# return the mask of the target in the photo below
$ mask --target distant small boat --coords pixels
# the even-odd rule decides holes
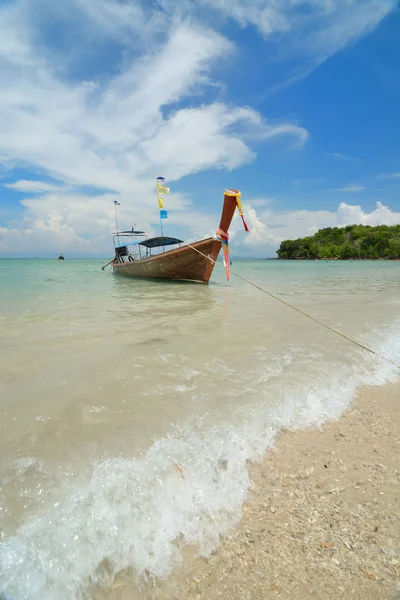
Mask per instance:
[[[64,257],[62,253],[60,253],[58,259],[59,260],[64,260]]]
[[[224,194],[224,200],[219,228],[215,238],[211,237],[188,244],[177,238],[164,236],[161,223],[161,236],[148,239],[144,231],[136,231],[132,225],[132,231],[118,231],[118,223],[116,217],[117,231],[113,236],[115,252],[115,257],[110,263],[114,272],[125,276],[171,280],[190,281],[208,284],[222,246],[224,250],[224,264],[228,280],[230,276],[230,267],[231,263],[228,252],[228,231],[236,208],[238,208],[245,230],[249,231],[244,219],[241,201],[241,194],[239,190],[227,189]],[[163,201],[160,197],[160,188],[169,192],[169,188],[158,186],[158,179],[157,184],[160,213],[160,219],[166,218],[166,212],[163,208]],[[114,205],[119,205],[115,200]]]

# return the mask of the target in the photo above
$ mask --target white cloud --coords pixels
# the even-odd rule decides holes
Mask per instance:
[[[296,140],[292,146],[294,148],[302,146],[307,140],[309,136],[307,130],[294,124],[288,123],[278,125],[268,125],[260,129],[259,134],[262,139],[269,139],[276,138],[282,136],[293,136]]]
[[[273,230],[269,229],[268,225],[263,222],[257,214],[256,210],[250,206],[246,209],[246,220],[250,230],[248,234],[244,235],[243,239],[243,243],[256,249],[258,246],[272,246],[276,247],[282,240],[282,238],[276,234]]]
[[[296,239],[300,237],[312,236],[320,229],[328,227],[341,227],[354,224],[371,225],[389,225],[400,224],[400,212],[393,211],[388,207],[378,202],[375,209],[370,212],[365,211],[358,205],[351,205],[344,203],[340,203],[336,211],[321,210],[317,211],[305,210],[298,210],[285,212],[275,211],[270,208],[256,212],[252,207],[252,199],[245,208],[246,217],[250,230],[249,234],[244,234],[240,219],[235,217],[232,228],[232,251],[237,255],[260,257],[273,256],[282,241],[286,239]]]
[[[37,167],[64,181],[126,191],[139,179],[143,185],[153,177],[155,171],[166,170],[171,178],[179,178],[204,168],[233,168],[252,159],[254,155],[249,146],[253,138],[269,139],[282,136],[292,136],[301,145],[307,138],[307,132],[293,123],[269,124],[252,109],[232,106],[222,103],[203,105],[198,101],[189,108],[176,109],[176,103],[197,97],[211,81],[211,68],[216,60],[222,61],[233,52],[233,46],[227,39],[211,30],[185,23],[173,27],[166,42],[156,47],[157,53],[146,51],[139,57],[127,58],[122,72],[104,83],[84,82],[67,82],[52,64],[50,53],[37,65],[8,71],[0,91],[0,154],[8,159]],[[9,30],[13,31],[13,22],[9,19]],[[28,56],[35,57],[34,46]]]
[[[242,26],[253,25],[266,37],[277,33],[289,42],[282,44],[288,53],[312,56],[318,64],[347,45],[373,29],[396,5],[395,0],[282,0],[229,0],[200,0],[203,5],[207,5],[238,22]]]
[[[80,11],[92,26],[97,35],[101,32],[104,35],[119,39],[123,36],[124,42],[133,43],[133,32],[136,34],[141,31],[146,27],[147,22],[152,20],[145,17],[144,11],[138,3],[134,2],[127,3],[110,0],[96,0],[96,2],[92,2],[85,0],[70,0],[71,8]]]
[[[326,227],[336,226],[337,222],[336,214],[327,210],[310,211],[312,210],[298,210],[283,212],[269,210],[260,214],[260,218],[273,230],[276,236],[280,238],[280,241],[284,239],[294,239],[314,234],[316,230]]]
[[[15,182],[10,184],[5,184],[5,187],[16,191],[36,193],[46,192],[50,192],[58,190],[64,186],[53,184],[47,182],[32,180],[19,180]]]
[[[366,189],[365,186],[359,185],[352,183],[350,183],[341,188],[339,188],[339,191],[343,192],[354,193],[362,191]]]
[[[370,212],[365,211],[360,205],[351,205],[341,202],[336,211],[321,210],[317,211],[305,210],[285,212],[274,212],[270,210],[262,213],[260,217],[275,233],[278,236],[283,239],[294,239],[314,234],[317,230],[327,227],[338,227],[355,224],[370,225],[389,225],[400,224],[400,213],[392,210],[380,202],[376,203],[376,208]]]
[[[112,255],[112,244],[111,235],[115,228],[113,201],[115,196],[111,194],[89,197],[69,192],[57,192],[22,200],[26,212],[22,223],[11,224],[9,228],[0,227],[0,255],[54,255],[61,250],[71,256],[88,255],[108,257]],[[321,228],[360,224],[367,225],[400,224],[400,214],[379,202],[374,210],[367,212],[361,206],[341,203],[336,211],[321,210],[317,211],[301,210],[283,212],[272,210],[271,199],[256,198],[254,204],[259,210],[255,210],[252,199],[244,204],[245,216],[250,232],[244,233],[241,220],[236,212],[230,231],[231,247],[234,256],[273,256],[281,241],[311,235]],[[189,227],[190,234],[185,238],[188,242],[214,235],[219,218],[221,204],[216,203],[213,213],[201,212],[201,206],[195,207],[189,199],[179,194],[170,194],[168,198],[169,218],[165,226],[174,230]],[[120,194],[121,205],[118,210],[118,219],[121,228],[130,227],[132,221],[151,236],[158,232],[154,195],[150,194],[144,198],[140,206],[133,206],[130,194]]]
[[[354,158],[341,153],[335,152],[330,152],[326,153],[326,156],[340,160],[351,162],[354,162],[355,160]]]
[[[0,253],[7,256],[36,255],[51,255],[61,251],[68,252],[74,256],[85,255],[108,255],[111,251],[111,232],[114,220],[112,200],[114,196],[100,196],[90,197],[69,193],[45,193],[38,197],[26,199],[22,201],[25,212],[22,221],[11,223],[8,228],[0,227]]]
[[[53,255],[60,251],[67,253],[71,256],[88,255],[107,257],[112,254],[112,234],[115,230],[114,194],[105,194],[90,196],[61,189],[60,191],[39,193],[34,197],[23,199],[21,203],[25,210],[23,219],[10,223],[8,227],[0,227],[0,254],[9,256],[44,255]],[[167,201],[169,217],[164,224],[165,230],[181,228],[189,229],[193,236],[193,240],[214,235],[219,218],[218,212],[222,206],[223,197],[221,193],[221,205],[217,206],[214,214],[203,213],[186,197],[177,193],[170,193]],[[119,229],[130,228],[132,222],[136,222],[136,229],[143,230],[150,236],[159,233],[157,203],[154,193],[148,192],[140,196],[140,203],[134,201],[129,193],[118,194],[120,205],[117,210]]]
[[[293,84],[306,77],[334,54],[373,30],[397,5],[397,0],[224,0],[202,0],[202,2],[218,10],[227,17],[234,19],[242,26],[254,26],[273,46],[274,61],[294,61],[297,65],[288,73],[283,71],[283,80],[273,85],[269,92],[274,92],[282,88]],[[275,43],[278,39],[280,44]]]
[[[160,127],[155,137],[142,143],[141,150],[145,163],[155,164],[161,147],[164,155],[157,160],[164,171],[169,173],[170,179],[178,179],[189,172],[213,168],[224,168],[231,170],[251,160],[255,155],[245,143],[245,139],[268,139],[289,134],[297,139],[296,144],[303,144],[309,135],[303,128],[291,124],[274,126],[265,122],[257,112],[249,108],[232,108],[228,110],[227,106],[219,103],[215,103],[209,106],[204,105],[194,109],[182,109]]]
[[[382,179],[396,179],[394,180],[400,179],[400,172],[393,172],[395,173],[387,174],[381,174],[380,177]]]
[[[344,225],[358,224],[374,226],[381,225],[391,225],[400,224],[400,212],[393,211],[382,203],[381,202],[377,202],[375,210],[367,213],[358,205],[350,205],[343,203],[340,204],[337,212],[338,225]]]
[[[294,122],[270,122],[251,107],[210,100],[206,93],[212,91],[214,96],[219,82],[213,79],[214,65],[221,72],[239,51],[228,39],[214,30],[221,23],[216,16],[231,18],[243,26],[254,25],[266,36],[277,34],[290,35],[292,42],[284,45],[293,50],[300,36],[308,40],[305,52],[323,56],[340,48],[377,24],[393,4],[388,0],[353,0],[310,1],[234,0],[227,2],[206,0],[158,1],[159,11],[145,2],[67,0],[63,4],[44,0],[13,0],[0,7],[0,28],[3,34],[0,47],[0,131],[0,156],[6,165],[30,168],[60,181],[60,186],[46,182],[22,180],[8,185],[8,189],[37,195],[23,201],[22,225],[9,222],[9,229],[2,227],[0,239],[1,251],[6,254],[16,240],[20,248],[38,247],[51,251],[60,244],[79,252],[103,253],[108,249],[113,195],[103,193],[107,190],[120,194],[123,219],[139,221],[139,209],[144,226],[151,226],[154,200],[154,173],[163,172],[172,180],[209,168],[231,170],[254,159],[254,144],[282,139],[287,146],[300,146],[306,142],[309,133]],[[88,79],[73,70],[73,57],[84,60],[92,45],[109,40],[120,49],[108,72]],[[194,209],[190,201],[179,194],[170,194],[171,220],[180,226],[190,223],[189,235],[214,230],[214,215],[206,215]],[[277,239],[251,207],[249,217],[254,226],[246,244],[255,247],[261,239],[267,238],[271,244]],[[54,48],[46,45],[45,32],[51,22],[61,24],[68,41],[64,49],[53,40]],[[77,191],[86,185],[103,191],[91,196]],[[212,12],[213,19],[203,17],[205,6]],[[340,15],[354,18],[341,24]],[[325,46],[318,31],[324,32]]]
[[[24,239],[31,242],[40,232],[44,237],[43,247],[51,248],[56,239],[71,248],[78,238],[83,240],[76,248],[87,247],[93,228],[97,228],[97,236],[91,243],[101,252],[103,235],[108,235],[112,218],[104,203],[112,200],[104,192],[87,197],[75,187],[89,186],[118,193],[123,201],[130,196],[129,209],[136,221],[135,211],[140,207],[142,219],[149,224],[152,217],[142,202],[153,202],[155,172],[165,172],[172,181],[203,169],[220,168],[231,170],[254,159],[251,143],[289,137],[299,146],[307,140],[308,132],[294,123],[270,123],[253,109],[220,102],[204,102],[204,91],[213,86],[212,69],[216,60],[220,64],[235,53],[234,45],[223,36],[207,27],[191,22],[165,18],[136,4],[102,0],[95,7],[81,0],[69,0],[68,5],[77,9],[82,30],[117,39],[125,50],[123,62],[118,64],[119,72],[97,81],[72,80],[64,78],[69,54],[56,53],[40,43],[41,19],[47,8],[51,18],[62,23],[78,17],[64,5],[52,4],[45,0],[35,0],[36,12],[27,0],[17,0],[0,8],[0,22],[7,33],[6,46],[0,68],[3,84],[0,89],[0,155],[5,162],[38,170],[59,180],[60,186],[40,181],[21,180],[7,185],[8,189],[39,195],[22,202],[25,212],[23,229]],[[201,222],[207,228],[209,222],[191,208],[191,204],[175,194],[169,197],[169,208],[175,210],[175,223],[196,222],[196,232]],[[160,34],[152,44],[141,43],[145,26],[158,20],[154,30]],[[18,237],[16,226],[10,223],[12,233],[2,232],[3,252],[7,239]],[[129,35],[136,37],[131,45]],[[82,46],[88,41],[82,37]]]
[[[319,9],[318,17],[323,25],[316,30],[315,34],[310,37],[310,51],[319,51],[326,56],[330,56],[335,52],[343,48],[349,43],[358,39],[376,27],[381,20],[396,6],[396,2],[391,0],[312,0],[312,4]]]
[[[0,58],[8,68],[9,64],[20,65],[33,66],[36,62],[33,56],[31,56],[31,50],[28,29],[25,17],[25,11],[22,3],[18,5],[11,3],[6,3],[1,6],[0,11],[0,29],[1,33],[0,52]]]

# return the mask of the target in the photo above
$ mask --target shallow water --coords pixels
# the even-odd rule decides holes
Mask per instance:
[[[164,282],[134,281],[101,270],[102,260],[31,260],[0,260],[0,333],[2,344],[0,363],[2,387],[0,403],[0,524],[3,538],[0,548],[0,585],[13,599],[63,599],[89,598],[103,586],[107,598],[113,597],[110,587],[115,574],[128,568],[132,585],[140,585],[141,575],[166,576],[182,559],[175,540],[197,545],[207,555],[218,543],[218,536],[238,521],[249,485],[246,461],[260,459],[282,427],[301,427],[335,418],[348,406],[359,384],[383,384],[399,374],[389,363],[357,347],[236,278],[227,284],[219,264],[209,286]],[[392,262],[327,262],[236,261],[233,270],[340,331],[396,361],[400,362],[400,265]]]

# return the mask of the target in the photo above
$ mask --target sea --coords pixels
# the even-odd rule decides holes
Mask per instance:
[[[9,600],[74,600],[116,597],[115,576],[119,579],[118,598],[146,597],[146,584],[181,568],[186,545],[205,557],[217,548],[220,538],[239,522],[250,485],[248,463],[261,460],[281,430],[316,426],[339,417],[350,404],[359,386],[379,386],[399,378],[400,349],[400,263],[385,261],[378,262],[233,260],[232,271],[259,287],[234,276],[227,283],[222,263],[218,263],[209,285],[129,279],[100,268],[107,260],[65,259],[0,259],[0,597]],[[346,336],[349,340],[305,316],[309,315]]]

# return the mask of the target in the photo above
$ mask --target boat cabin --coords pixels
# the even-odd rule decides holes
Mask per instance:
[[[149,258],[152,256],[160,254],[170,249],[174,246],[179,246],[184,242],[176,238],[164,236],[160,236],[152,238],[148,238],[144,232],[132,231],[123,231],[113,234],[115,253],[115,261],[120,263],[129,262]],[[143,239],[139,241],[137,239],[138,237]]]

